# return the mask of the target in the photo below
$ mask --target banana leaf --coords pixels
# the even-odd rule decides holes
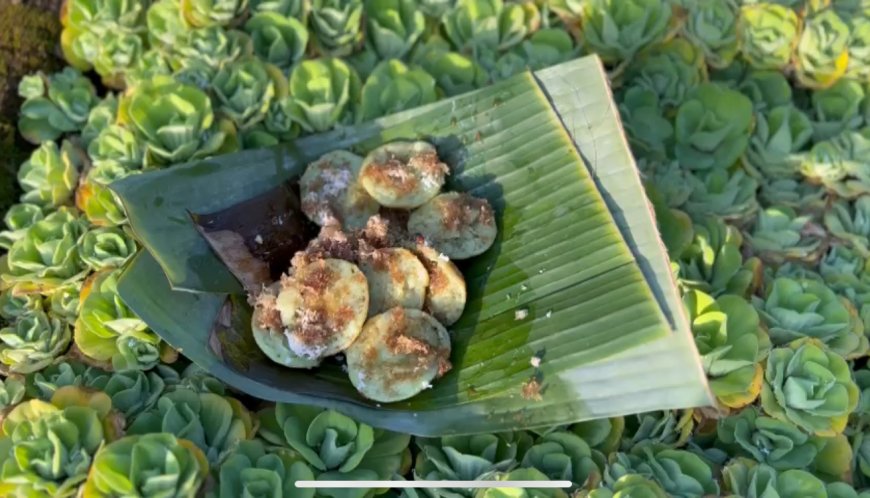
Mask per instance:
[[[651,410],[708,405],[711,399],[648,202],[622,133],[599,59],[589,56],[534,74],[526,73],[481,90],[371,122],[265,149],[222,156],[127,178],[112,185],[124,205],[134,231],[145,247],[119,281],[119,292],[128,305],[168,342],[235,389],[261,398],[333,408],[378,427],[425,436],[540,427]],[[333,149],[346,148],[362,154],[383,143],[398,139],[430,140],[452,171],[447,188],[487,198],[496,210],[500,237],[488,252],[462,265],[469,293],[465,314],[452,328],[454,369],[427,390],[405,402],[379,405],[358,395],[337,362],[311,371],[290,370],[269,362],[256,348],[250,334],[250,310],[238,281],[198,232],[188,213],[214,213],[254,199],[299,176],[308,162]]]

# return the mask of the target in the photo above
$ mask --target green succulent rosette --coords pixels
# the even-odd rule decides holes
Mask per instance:
[[[678,109],[675,121],[675,155],[683,167],[694,170],[726,169],[735,163],[747,148],[753,124],[752,103],[747,97],[718,83],[703,83],[695,88],[688,98]]]
[[[362,122],[369,121],[375,118],[435,102],[438,98],[435,79],[421,68],[407,65],[396,59],[380,62],[366,81],[361,90],[361,101],[357,116],[358,121]]]
[[[622,437],[625,424],[625,419],[622,417],[615,417],[585,421],[575,424],[570,427],[570,431],[581,437],[594,450],[596,450],[606,455],[618,450]]]
[[[113,268],[118,268],[124,265],[137,251],[137,245],[135,239],[123,229],[116,227],[91,228],[83,236],[81,240],[81,258],[87,265],[95,271]]]
[[[11,321],[26,314],[31,311],[44,309],[44,299],[40,294],[26,293],[18,293],[14,287],[0,292],[0,318]]]
[[[0,248],[8,250],[14,242],[21,239],[26,233],[28,228],[45,217],[44,211],[42,207],[36,204],[27,203],[13,204],[5,213],[3,220],[6,230],[0,231]]]
[[[663,410],[626,416],[624,420],[624,426],[621,437],[620,447],[621,451],[628,451],[642,443],[654,443],[658,446],[663,447],[676,448],[685,446],[691,437],[695,428],[694,414],[692,410]]]
[[[364,9],[363,0],[312,0],[309,23],[313,36],[313,41],[321,55],[337,57],[349,55],[362,40],[362,18]]]
[[[94,372],[99,370],[78,361],[64,357],[61,357],[42,369],[31,373],[26,376],[26,389],[27,397],[50,401],[58,389],[69,386],[76,387],[84,387]]]
[[[18,173],[18,180],[23,192],[20,200],[24,203],[35,204],[44,208],[51,208],[59,206],[67,202],[74,193],[79,176],[79,170],[82,162],[80,154],[71,142],[64,140],[60,148],[55,142],[49,141],[42,143],[20,167]]]
[[[713,476],[713,468],[701,457],[688,451],[667,448],[650,443],[636,445],[629,453],[615,453],[610,456],[609,463],[605,476],[605,484],[609,487],[614,486],[617,481],[627,475],[639,475],[658,483],[668,496],[680,498],[694,498],[707,495],[717,496],[719,492],[719,485]]]
[[[147,325],[132,312],[121,299],[117,291],[117,280],[121,270],[116,269],[102,272],[91,276],[82,289],[81,296],[80,313],[75,323],[74,341],[77,347],[86,357],[98,363],[111,362],[114,369],[120,371],[134,369],[146,370],[160,362],[161,344],[160,338],[149,329]]]
[[[779,471],[794,469],[801,469],[838,479],[847,476],[851,470],[852,450],[845,436],[822,437],[808,434],[792,423],[765,416],[755,407],[748,408],[719,420],[717,426],[716,446],[733,456],[749,458]]]
[[[451,50],[449,43],[437,36],[432,36],[424,43],[419,45],[412,57],[412,61],[436,79],[438,86],[448,96],[453,96],[471,91],[485,85],[488,80],[488,75],[481,65],[472,58]]]
[[[109,124],[100,131],[88,145],[88,155],[92,163],[92,169],[89,173],[89,178],[95,178],[101,183],[106,184],[125,175],[130,172],[140,170],[143,166],[145,154],[145,144],[142,138],[126,127],[114,124]]]
[[[165,382],[159,374],[153,371],[145,372],[137,370],[131,370],[120,372],[106,372],[91,368],[86,376],[85,387],[96,389],[110,396],[114,408],[122,414],[128,420],[132,420],[140,414],[153,408],[165,389]]]
[[[296,18],[303,22],[306,22],[310,8],[310,2],[307,0],[251,0],[249,6],[252,13],[272,12],[277,13],[283,16]]]
[[[567,498],[568,496],[564,490],[556,488],[536,488],[532,487],[520,488],[494,487],[477,490],[474,494],[474,498]],[[494,473],[486,476],[484,480],[491,481],[544,481],[548,480],[547,475],[534,468],[520,468],[507,472]]]
[[[245,13],[248,5],[248,0],[180,0],[180,11],[185,21],[191,26],[198,28],[216,26],[228,26]]]
[[[626,474],[618,479],[608,486],[599,488],[586,493],[581,492],[578,497],[587,498],[668,498],[669,495],[656,482],[652,480],[637,474]]]
[[[5,271],[0,277],[7,285],[17,285],[27,292],[38,291],[47,292],[64,284],[80,280],[87,272],[86,267],[81,259],[78,244],[87,224],[72,209],[62,208],[30,226],[22,238],[13,243],[8,252]]]
[[[82,128],[79,138],[83,147],[88,150],[90,142],[106,128],[115,122],[117,118],[118,100],[114,93],[108,93],[92,107]]]
[[[455,7],[449,10],[442,19],[442,29],[450,43],[458,52],[469,55],[476,55],[482,51],[506,50],[518,44],[525,38],[540,27],[540,14],[534,3],[507,3],[500,0],[458,0]]]
[[[177,75],[179,71],[190,70],[209,77],[202,82],[207,85],[218,69],[231,62],[253,54],[253,41],[247,33],[237,30],[226,30],[217,26],[188,30],[176,44],[171,47],[169,59],[170,66],[175,70]]]
[[[48,299],[48,308],[51,314],[67,321],[68,323],[73,324],[78,314],[78,310],[80,302],[80,286],[76,283],[63,286],[53,290]]]
[[[714,0],[698,0],[685,3],[686,13],[686,18],[680,32],[693,44],[703,52],[706,63],[715,68],[722,68],[728,66],[734,59],[739,51],[736,27],[739,19],[739,14],[733,3]]]
[[[767,179],[797,178],[800,174],[799,166],[803,158],[801,153],[810,141],[813,134],[813,127],[808,116],[800,110],[790,104],[773,108],[768,111],[757,112],[755,116],[755,127],[744,157],[744,163],[750,172]]]
[[[583,35],[586,46],[601,57],[606,63],[613,64],[630,59],[641,49],[662,40],[667,33],[672,17],[672,6],[668,3],[655,0],[592,0],[583,3],[582,16]]]
[[[455,4],[457,0],[418,0],[418,9],[430,20],[439,21]]]
[[[772,417],[792,423],[812,434],[823,436],[834,436],[844,431],[850,413],[858,406],[859,389],[853,380],[849,366],[843,358],[830,350],[819,341],[812,339],[803,339],[790,343],[787,347],[774,348],[769,354],[761,396],[761,408]]]
[[[0,380],[0,421],[2,423],[3,413],[21,402],[24,398],[26,393],[25,380],[20,374],[12,374]]]
[[[302,22],[297,19],[274,12],[262,12],[254,15],[247,20],[244,26],[252,41],[253,52],[264,62],[274,65],[284,71],[288,71],[302,59],[305,53],[309,38],[308,30]]]
[[[209,465],[200,449],[187,440],[178,438],[171,433],[159,432],[124,437],[105,445],[97,452],[82,491],[82,498],[107,498],[121,496],[135,496],[145,498],[195,498],[208,474]]]
[[[291,449],[302,457],[322,480],[387,480],[396,473],[403,473],[410,457],[408,446],[411,436],[373,428],[334,411],[307,406],[279,403],[274,407],[259,412],[260,427],[258,436],[270,444]],[[358,490],[354,493],[339,496],[370,496],[365,490]]]
[[[744,258],[741,252],[743,237],[740,231],[718,218],[709,217],[694,224],[694,239],[690,246],[684,251],[679,260],[680,274],[680,284],[686,288],[699,290],[715,297],[725,294],[747,296],[753,292],[760,280],[760,261],[756,258]]]
[[[845,305],[851,314],[857,314],[863,323],[864,334],[867,334],[870,325],[868,321],[870,309],[870,275],[867,271],[868,263],[867,259],[857,252],[845,246],[839,245],[833,245],[819,262],[818,271],[826,285],[840,296],[844,296],[848,301]]]
[[[672,122],[666,117],[654,91],[638,87],[629,87],[621,96],[619,110],[623,126],[633,153],[642,158],[652,161],[663,162],[673,156],[671,151],[674,140],[674,128]]]
[[[737,83],[736,88],[751,100],[756,111],[766,112],[778,107],[793,104],[793,92],[789,81],[781,71],[771,70],[746,69]]]
[[[870,196],[861,196],[853,201],[839,200],[833,203],[825,214],[824,221],[826,227],[833,236],[845,243],[864,257],[870,256]]]
[[[511,49],[512,53],[518,56],[524,63],[523,70],[527,69],[536,71],[562,63],[572,59],[577,55],[578,50],[571,36],[564,30],[553,28],[545,28],[537,31],[518,45]]]
[[[759,193],[759,199],[765,205],[781,206],[803,211],[814,212],[824,211],[827,199],[825,190],[800,178],[794,179],[779,179],[762,181]]]
[[[753,402],[760,393],[763,370],[759,363],[768,347],[770,340],[760,326],[758,314],[744,298],[732,295],[725,295],[715,299],[710,295],[694,290],[683,295],[683,303],[687,309],[692,331],[711,390],[721,404],[730,408],[741,408]]]
[[[291,496],[301,498],[314,498],[315,489],[300,489],[295,486],[295,482],[299,480],[311,481],[315,479],[315,475],[308,463],[296,453],[283,448],[268,448],[259,440],[241,441],[236,449],[231,452],[220,467],[217,489],[208,495],[211,498],[233,498],[241,496]]]
[[[604,455],[591,449],[589,445],[575,433],[557,430],[546,434],[538,438],[532,446],[526,450],[520,463],[523,468],[535,469],[543,473],[546,478],[552,480],[564,480],[574,482],[574,488],[587,488],[596,486],[601,481],[601,474],[605,465]]]
[[[689,177],[689,183],[692,187],[692,191],[684,206],[685,210],[698,220],[712,215],[720,217],[727,221],[741,222],[750,219],[759,209],[756,193],[758,189],[758,182],[750,176],[740,167],[732,170],[724,169],[718,169],[697,172]]]
[[[190,363],[180,371],[178,369],[166,364],[161,364],[157,366],[157,370],[165,382],[167,391],[182,389],[192,390],[198,393],[210,393],[217,394],[222,396],[226,394],[226,386],[216,378],[212,376],[205,370],[194,363]]]
[[[761,2],[754,4],[742,5],[740,12],[740,18],[737,31],[740,44],[742,57],[754,68],[779,70],[783,68],[789,63],[800,32],[800,21],[795,11],[785,6],[766,2]]]
[[[35,496],[68,497],[75,496],[79,485],[85,480],[94,455],[104,442],[114,439],[116,431],[111,420],[111,401],[104,393],[85,393],[74,387],[58,389],[50,403],[39,400],[25,401],[11,410],[3,420],[0,438],[0,496]]]
[[[146,44],[141,35],[119,31],[109,30],[100,37],[98,48],[93,63],[94,69],[101,77],[103,84],[113,89],[122,89],[129,85],[126,80],[126,73],[136,67],[146,51]]]
[[[87,178],[79,186],[76,192],[76,205],[91,224],[103,227],[124,225],[127,221],[126,214],[119,200],[112,191],[98,180],[100,175],[96,174],[97,179]],[[96,168],[90,171],[96,173],[100,170]]]
[[[637,164],[643,178],[654,187],[662,196],[669,207],[679,208],[685,204],[693,192],[692,173],[680,167],[678,161],[659,161],[643,158],[638,160]]]
[[[824,232],[814,222],[811,215],[798,215],[794,209],[784,206],[775,206],[760,211],[747,241],[752,250],[764,260],[776,263],[780,263],[786,260],[792,260],[812,262],[818,258],[822,249],[821,238]]]
[[[77,70],[68,66],[63,71],[49,75],[40,73],[22,78],[18,88],[18,93],[24,100],[19,113],[18,128],[24,138],[35,144],[57,139],[64,134],[81,130],[86,121],[91,110],[98,102],[95,88],[92,83]]]
[[[661,105],[667,108],[674,108],[678,106],[684,101],[691,90],[706,80],[706,68],[703,54],[700,49],[684,38],[674,38],[641,53],[626,70],[625,76],[632,86],[637,86],[653,91],[657,96]]]
[[[299,135],[301,130],[299,124],[293,119],[294,106],[292,98],[288,96],[274,99],[271,103],[263,121],[259,124],[245,131],[243,135],[243,141],[246,148],[267,147],[291,140]]]
[[[847,357],[857,357],[866,354],[868,348],[864,334],[863,323],[846,298],[838,296],[822,282],[807,279],[801,280],[779,277],[769,284],[764,299],[753,299],[766,326],[772,342],[776,345],[783,345],[800,338],[813,338],[825,343],[838,353]]]
[[[269,65],[254,57],[245,57],[227,64],[220,69],[212,81],[212,89],[216,96],[219,103],[217,111],[231,120],[239,130],[244,130],[258,123],[264,119],[271,103],[275,98],[286,94],[286,80],[277,67]]]
[[[807,498],[829,498],[824,482],[806,471],[797,469],[784,470],[780,472],[765,464],[760,464],[745,458],[739,458],[730,462],[723,468],[723,484],[729,496],[742,497],[759,497],[782,498],[794,496],[799,496]]]
[[[845,77],[852,78],[862,81],[866,81],[870,80],[870,19],[863,15],[848,17],[850,28],[850,37],[848,49],[848,62]]]
[[[855,198],[870,192],[870,171],[867,158],[870,153],[870,127],[865,127],[855,131],[846,131],[827,140],[816,142],[806,155],[800,166],[800,171],[809,182],[821,185],[831,192],[845,198]]]
[[[187,389],[180,388],[164,393],[157,401],[156,405],[137,416],[129,426],[127,434],[140,435],[158,432],[165,432],[190,441],[203,452],[210,465],[217,465],[238,446],[240,442],[251,438],[253,434],[253,423],[251,415],[237,399],[210,393],[200,393]]]
[[[119,121],[139,135],[146,145],[145,165],[169,165],[229,151],[224,146],[231,143],[224,128],[215,122],[211,101],[205,93],[195,87],[177,82],[167,77],[159,76],[134,88],[123,97],[119,109]],[[229,134],[235,133],[230,127]]]
[[[148,8],[146,15],[146,23],[149,45],[162,49],[169,48],[179,42],[187,31],[192,28],[187,23],[181,13],[181,2],[177,0],[155,0]]]
[[[809,88],[825,88],[830,86],[844,75],[848,66],[850,33],[849,25],[841,18],[834,9],[829,8],[805,17],[800,37],[797,43],[795,53],[795,73],[797,81],[802,85]]]
[[[367,27],[367,40],[374,52],[382,60],[403,58],[409,53],[417,41],[422,35],[426,27],[425,14],[421,11],[418,0],[367,0],[364,5]]]
[[[827,88],[817,90],[812,92],[810,97],[813,132],[814,141],[826,140],[836,136],[845,131],[858,129],[865,123],[868,112],[866,101],[866,87],[855,80],[841,79]]]
[[[292,111],[293,118],[306,132],[319,132],[326,131],[337,125],[352,122],[356,106],[359,101],[361,84],[356,72],[340,59],[332,58],[304,60],[293,69],[289,78],[289,91],[293,106]]]

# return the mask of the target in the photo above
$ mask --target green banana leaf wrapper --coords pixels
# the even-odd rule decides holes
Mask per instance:
[[[374,426],[424,436],[525,429],[653,410],[711,405],[712,399],[642,183],[626,143],[600,60],[594,55],[537,72],[521,74],[487,88],[370,122],[300,139],[268,149],[244,151],[126,178],[111,185],[122,201],[134,231],[145,248],[131,263],[118,284],[125,302],[170,344],[227,384],[247,394],[271,400],[333,408]],[[243,242],[262,232],[276,203],[293,203],[292,186],[309,162],[330,151],[343,148],[362,155],[381,144],[398,139],[431,141],[452,171],[445,188],[487,198],[496,211],[500,236],[489,251],[460,265],[467,282],[468,300],[463,317],[449,329],[453,339],[452,370],[422,393],[401,403],[377,404],[358,395],[337,362],[309,371],[288,369],[269,361],[256,347],[250,329],[251,310],[243,289],[275,272],[273,255],[253,254],[265,264],[248,272],[251,282],[238,279],[203,236],[220,230],[237,233]],[[229,246],[244,247],[238,238]]]

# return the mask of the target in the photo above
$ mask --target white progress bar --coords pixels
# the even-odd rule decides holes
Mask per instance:
[[[296,488],[326,488],[341,489],[370,488],[374,489],[381,488],[471,488],[475,489],[494,488],[570,488],[573,484],[569,481],[446,481],[322,481],[305,481],[301,480],[295,482]]]

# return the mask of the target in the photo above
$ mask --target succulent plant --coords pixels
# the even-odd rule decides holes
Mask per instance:
[[[218,153],[222,146],[229,142],[226,132],[216,125],[210,99],[205,93],[192,86],[175,82],[171,78],[159,76],[138,86],[124,96],[120,105],[119,121],[131,127],[142,139],[146,145],[145,163],[159,165],[173,164]]]
[[[304,24],[297,19],[274,12],[262,12],[254,15],[244,24],[245,31],[251,36],[253,51],[263,62],[275,65],[282,70],[287,71],[301,60],[305,52],[309,38],[309,34]]]
[[[584,3],[582,13],[584,42],[607,63],[614,63],[632,58],[639,50],[663,39],[669,26],[672,14],[671,5],[653,0],[593,0]]]
[[[191,363],[179,372],[177,369],[165,364],[158,365],[157,370],[165,382],[167,391],[182,389],[190,390],[200,393],[211,393],[221,395],[226,395],[226,389],[224,384],[205,370],[194,363]]]
[[[190,25],[195,27],[226,26],[245,13],[247,8],[248,0],[185,0],[181,2],[181,13],[185,21]]]
[[[839,200],[833,203],[830,208],[825,214],[824,219],[825,226],[831,234],[847,244],[864,257],[870,256],[870,196],[862,196],[852,201]]]
[[[782,345],[801,338],[813,338],[828,344],[832,349],[845,356],[861,355],[867,351],[866,339],[863,332],[863,324],[846,299],[838,296],[822,282],[811,280],[797,280],[781,277],[776,279],[769,285],[764,299],[755,299],[756,306],[766,325],[772,342],[776,345]]]
[[[292,117],[306,131],[326,131],[340,123],[349,123],[353,118],[356,104],[359,100],[361,83],[354,70],[339,59],[326,58],[303,61],[293,69],[289,79],[289,91],[293,105]]]
[[[826,88],[836,82],[846,71],[848,64],[848,51],[850,36],[850,30],[848,24],[842,20],[835,10],[829,8],[805,17],[803,21],[803,27],[795,52],[795,67],[797,80],[803,85],[809,88]]]
[[[2,414],[21,402],[24,398],[26,393],[25,382],[24,378],[17,374],[12,374],[0,380],[0,418],[2,418]]]
[[[0,363],[5,371],[19,373],[30,373],[41,369],[49,364],[57,357],[65,351],[70,341],[70,333],[69,326],[65,321],[50,315],[39,309],[27,312],[18,317],[10,325],[0,329]]]
[[[50,401],[58,389],[69,386],[78,387],[84,387],[93,373],[97,368],[89,367],[83,363],[63,357],[62,356],[41,370],[26,375],[26,392],[28,398],[36,398],[45,401]]]
[[[487,82],[488,77],[485,71],[476,60],[452,50],[449,44],[441,38],[434,36],[424,44],[419,45],[412,58],[413,62],[423,68],[428,73],[436,79],[439,88],[443,90],[447,96],[451,96],[467,92],[483,86]]]
[[[683,296],[683,301],[688,311],[695,343],[701,356],[701,361],[710,383],[710,387],[719,402],[731,408],[740,408],[753,402],[761,392],[762,367],[757,362],[763,358],[770,340],[760,326],[758,315],[749,303],[741,297],[726,294],[716,299],[699,291],[690,291]]]
[[[162,377],[154,371],[145,372],[138,370],[131,370],[120,372],[105,372],[91,368],[86,375],[85,387],[97,389],[107,394],[112,400],[113,407],[124,415],[127,420],[132,420],[140,414],[152,408],[163,393],[165,388],[165,383]]]
[[[313,41],[322,55],[338,57],[350,54],[362,38],[362,17],[364,8],[362,0],[312,0],[309,22],[314,37]]]
[[[793,209],[783,206],[775,206],[760,211],[752,231],[747,240],[753,251],[766,261],[779,262],[786,260],[799,260],[811,262],[817,258],[822,248],[820,230],[815,224],[810,215],[798,215]]]
[[[653,186],[661,194],[668,206],[675,208],[683,206],[693,192],[692,175],[689,171],[682,169],[677,161],[656,161],[643,158],[638,160],[638,167],[643,178]]]
[[[674,126],[676,143],[675,155],[683,167],[694,170],[703,170],[727,168],[735,163],[747,147],[752,127],[752,103],[745,96],[718,83],[705,83],[696,87],[685,102],[678,109]]]
[[[445,14],[442,21],[443,31],[456,50],[464,54],[476,54],[482,51],[508,49],[520,43],[525,37],[538,29],[540,22],[538,10],[533,3],[506,3],[501,0],[458,0],[455,7]]]
[[[723,470],[723,476],[724,486],[733,496],[782,498],[790,496],[800,496],[810,498],[828,498],[825,483],[808,472],[797,469],[792,469],[779,472],[767,465],[758,463],[745,458],[739,458],[729,463]]]
[[[794,105],[792,88],[788,80],[781,72],[773,70],[745,69],[736,84],[737,89],[751,100],[756,111],[766,112],[778,107],[789,105]]]
[[[81,258],[89,267],[96,271],[111,268],[120,267],[136,253],[137,247],[135,239],[128,233],[118,227],[105,227],[88,230],[81,239]]]
[[[590,492],[585,494],[581,492],[579,496],[587,498],[666,498],[669,496],[662,488],[659,484],[652,480],[637,474],[627,474],[612,482],[609,486],[595,489]]]
[[[609,486],[614,486],[617,481],[627,475],[638,474],[659,484],[668,496],[683,498],[695,497],[707,495],[719,495],[719,485],[713,477],[713,469],[701,457],[688,451],[671,449],[648,443],[635,446],[629,453],[615,453],[611,455],[604,482]]]
[[[797,178],[800,174],[799,166],[802,160],[801,152],[809,142],[813,133],[813,128],[808,116],[791,104],[773,108],[768,111],[756,113],[755,127],[746,151],[744,163],[755,173],[769,179]]]
[[[120,205],[120,201],[108,187],[91,178],[87,178],[79,186],[76,193],[76,205],[91,224],[98,226],[120,226],[127,222],[126,213]],[[98,172],[95,168],[91,173]]]
[[[410,436],[372,428],[337,412],[318,408],[279,403],[274,407],[259,412],[260,427],[258,435],[270,444],[289,448],[301,456],[322,480],[340,479],[385,480],[399,471],[410,457],[408,447]]]
[[[19,95],[25,99],[20,111],[18,125],[20,133],[29,141],[36,144],[55,139],[64,134],[80,130],[85,123],[91,110],[98,101],[93,84],[76,69],[68,67],[62,71],[48,76],[40,73],[22,78],[18,88]]]
[[[315,489],[298,489],[294,483],[298,480],[315,480],[315,475],[308,463],[296,453],[283,448],[269,449],[259,440],[241,441],[236,449],[231,452],[221,466],[218,480],[219,484],[217,491],[213,494],[213,498],[232,498],[242,496],[290,496],[302,498],[314,498]]]
[[[209,465],[200,449],[187,440],[178,438],[174,434],[157,432],[150,434],[134,435],[121,438],[104,446],[97,452],[83,489],[83,496],[90,497],[138,496],[144,498],[170,497],[177,498],[195,498],[208,474]]]
[[[785,6],[770,2],[760,2],[756,4],[749,4],[741,7],[740,18],[737,31],[741,46],[741,52],[744,59],[753,67],[759,69],[783,69],[790,61],[794,47],[797,42],[800,28],[800,21],[795,11]]]
[[[181,40],[184,35],[190,28],[181,13],[181,2],[178,0],[155,0],[148,8],[146,15],[146,23],[148,39],[151,46],[163,49],[171,47]]]
[[[731,171],[724,169],[718,169],[698,172],[689,178],[689,182],[692,187],[692,192],[684,205],[685,209],[699,219],[712,215],[718,216],[729,221],[744,221],[751,218],[759,208],[756,196],[758,182],[747,174],[742,169],[738,168]]]
[[[727,66],[733,61],[739,50],[736,28],[739,19],[738,12],[733,3],[714,0],[700,0],[692,2],[686,2],[686,20],[682,27],[683,35],[702,51],[707,64],[713,67],[721,68]]]
[[[379,59],[383,60],[394,59],[400,59],[406,56],[423,33],[425,28],[425,17],[416,0],[367,0],[365,4],[365,9],[368,41]]]
[[[474,498],[566,498],[569,496],[562,489],[525,487],[521,488],[494,487],[481,489],[474,493]],[[547,476],[540,471],[534,468],[520,468],[505,472],[499,472],[488,475],[482,480],[493,481],[544,481],[548,480]]]
[[[695,423],[692,410],[664,410],[638,414],[625,417],[624,425],[620,447],[622,451],[628,451],[642,443],[654,443],[658,446],[663,447],[676,448],[684,446],[690,439],[695,427]]]
[[[808,434],[792,423],[765,416],[756,407],[749,407],[718,421],[716,445],[730,455],[749,458],[766,465],[775,470],[803,469],[834,478],[841,478],[849,472],[852,458],[852,449],[844,436],[822,437]]]
[[[94,455],[102,444],[113,439],[116,432],[110,421],[111,401],[104,393],[85,393],[74,387],[58,389],[50,403],[39,400],[25,401],[11,410],[3,420],[0,438],[0,493],[6,496],[74,496],[79,485],[86,477]]]
[[[637,87],[630,87],[623,94],[619,108],[620,115],[631,147],[635,154],[642,158],[653,161],[664,161],[671,156],[670,152],[674,139],[674,128],[670,120],[664,117],[658,98],[653,91]],[[680,166],[686,167],[681,161]]]
[[[18,174],[18,179],[24,193],[21,197],[21,202],[36,204],[43,207],[55,207],[66,203],[74,192],[78,179],[81,160],[78,153],[70,142],[64,141],[60,149],[55,142],[44,142],[44,143],[31,154],[30,158],[21,165]]]
[[[706,69],[702,52],[690,42],[681,38],[676,38],[644,51],[639,55],[626,70],[625,76],[632,86],[648,89],[654,92],[657,96],[661,105],[667,108],[673,108],[679,106],[693,89],[701,83],[706,80]]]
[[[716,218],[710,217],[696,223],[694,229],[694,240],[680,258],[680,283],[687,288],[694,289],[716,296],[727,294],[746,296],[750,294],[757,285],[760,278],[760,262],[755,258],[744,259],[740,251],[743,240],[740,231]]]
[[[137,58],[132,63],[123,73],[123,78],[125,87],[130,88],[137,86],[142,83],[151,80],[157,76],[167,76],[172,74],[170,60],[167,54],[161,50],[151,48],[146,50]]]
[[[605,454],[610,454],[618,449],[621,441],[623,432],[625,425],[625,419],[621,417],[590,420],[578,423],[570,427],[570,430],[582,438],[593,450],[597,450]]]
[[[380,63],[366,81],[361,90],[360,108],[357,115],[358,122],[369,121],[378,117],[427,104],[437,100],[436,85],[435,79],[424,70],[418,67],[410,67],[398,60],[392,59]]]
[[[850,26],[850,37],[848,49],[848,62],[845,77],[866,81],[870,78],[870,39],[870,21],[863,15],[849,16],[848,19]]]
[[[811,149],[805,156],[800,168],[802,174],[811,182],[822,185],[827,189],[842,197],[849,198],[854,198],[870,192],[870,175],[867,171],[866,158],[870,148],[870,128],[866,127],[856,131],[846,131],[830,139],[815,143]]]
[[[771,349],[767,364],[761,396],[761,406],[768,415],[794,424],[812,434],[823,436],[833,436],[842,432],[846,425],[849,414],[857,407],[859,391],[853,379],[848,365],[842,357],[831,351],[820,342],[811,338],[791,342],[788,346]]]
[[[94,69],[101,77],[104,84],[110,88],[121,89],[126,86],[125,73],[136,65],[145,51],[145,43],[140,35],[126,32],[109,30],[101,36],[93,62]]]
[[[156,406],[138,415],[129,426],[128,434],[140,435],[157,432],[167,432],[190,441],[203,452],[210,465],[217,465],[238,446],[241,441],[250,439],[253,433],[253,423],[251,415],[238,400],[210,393],[198,393],[188,389],[181,388],[164,393],[157,401]]]
[[[565,431],[554,431],[539,437],[535,442],[525,453],[520,463],[521,467],[535,469],[543,473],[547,479],[572,481],[576,487],[587,487],[594,486],[601,480],[601,473],[605,465],[604,455],[592,450],[586,442],[574,433]]]
[[[252,13],[273,12],[280,14],[286,17],[292,17],[298,19],[304,23],[307,19],[310,6],[308,1],[302,0],[250,0],[250,9]]]
[[[230,119],[235,125],[237,129],[244,130],[256,124],[264,119],[273,100],[286,94],[286,80],[277,67],[269,65],[256,58],[246,57],[226,64],[219,70],[212,81],[213,89],[219,103],[217,111]]]
[[[114,93],[108,93],[105,97],[100,100],[92,107],[82,128],[81,129],[80,138],[82,146],[86,149],[94,138],[106,127],[114,123],[117,117],[118,100]]]
[[[131,369],[147,369],[152,367],[160,360],[161,340],[123,302],[117,292],[117,279],[121,270],[109,270],[96,274],[90,278],[82,290],[80,312],[75,324],[75,342],[80,351],[87,357],[98,362],[111,362],[114,369],[121,371]]]
[[[21,239],[26,233],[28,228],[45,217],[44,211],[42,207],[38,205],[29,203],[13,204],[7,211],[3,217],[3,221],[7,229],[0,232],[0,248],[8,250],[14,242]]]
[[[32,225],[23,236],[13,244],[9,250],[7,263],[8,269],[2,276],[3,280],[12,284],[19,284],[33,290],[47,291],[69,282],[80,280],[87,271],[79,252],[78,243],[85,229],[85,222],[79,218],[72,209],[62,208]]]
[[[868,111],[866,107],[866,88],[857,81],[846,79],[841,79],[829,87],[811,92],[811,104],[813,135],[815,141],[827,140],[845,131],[859,129],[864,123]]]
[[[252,39],[247,33],[237,30],[225,30],[216,26],[213,26],[186,31],[178,42],[171,47],[169,63],[175,71],[187,69],[204,69],[204,72],[213,77],[216,71],[228,63],[253,54],[254,47]]]

